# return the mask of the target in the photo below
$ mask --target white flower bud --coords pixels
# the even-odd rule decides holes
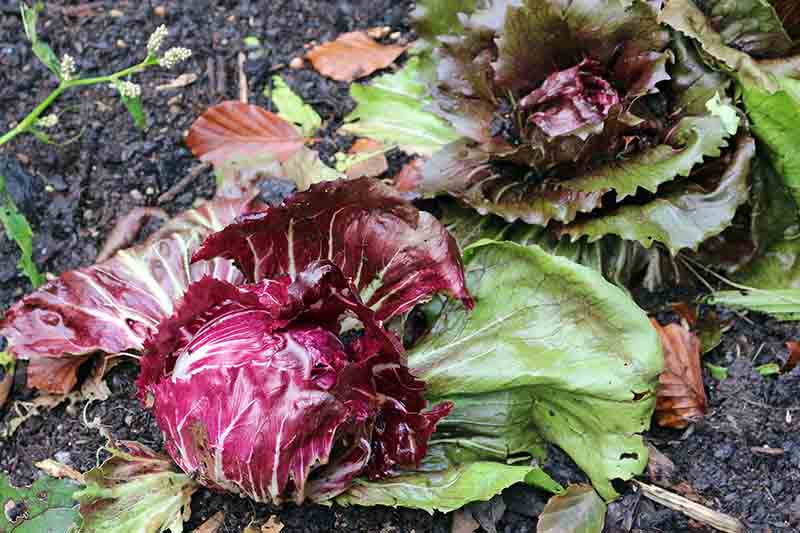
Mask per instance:
[[[126,81],[121,81],[116,86],[121,96],[127,98],[136,98],[140,96],[141,92],[141,87],[137,84],[132,82]]]
[[[168,34],[167,26],[161,25],[151,34],[148,41],[147,48],[148,55],[155,55],[161,47],[164,41]]]
[[[69,54],[64,54],[62,58],[60,66],[60,70],[61,76],[64,81],[68,81],[72,79],[76,71],[76,67],[74,59]]]
[[[164,68],[169,69],[191,57],[192,51],[186,48],[180,47],[173,47],[165,52],[165,54],[158,61],[160,66]]]
[[[53,127],[59,123],[59,119],[58,115],[54,114],[49,114],[49,115],[39,118],[36,123],[38,127],[43,128],[49,128]]]

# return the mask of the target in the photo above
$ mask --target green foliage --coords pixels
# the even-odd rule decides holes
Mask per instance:
[[[715,292],[708,299],[709,303],[768,314],[782,321],[800,320],[800,289],[786,289],[765,290],[757,289],[747,289]]]
[[[537,442],[548,441],[561,447],[586,472],[600,494],[608,499],[616,495],[609,480],[617,478],[628,479],[642,471],[647,461],[647,452],[639,433],[648,428],[655,403],[655,387],[662,365],[661,345],[645,314],[621,290],[606,282],[599,273],[547,253],[536,246],[480,241],[465,250],[466,283],[477,304],[471,312],[452,302],[446,304],[429,334],[409,351],[409,365],[426,384],[431,401],[452,400],[456,411],[440,424],[445,437],[460,434],[466,442],[477,428],[494,426],[514,428],[513,442],[527,444],[529,454],[539,453]],[[492,413],[474,409],[483,402],[493,405]],[[457,450],[447,451],[452,459]],[[514,447],[508,453],[522,452]],[[500,399],[499,394],[514,395]]]
[[[8,237],[16,242],[20,250],[21,254],[18,266],[26,275],[35,288],[44,282],[44,278],[39,272],[32,258],[33,248],[32,240],[33,234],[32,229],[23,214],[19,212],[5,186],[5,178],[0,174],[0,220]]]
[[[268,86],[264,91],[264,96],[269,97],[278,109],[278,115],[285,120],[297,125],[304,136],[311,137],[318,131],[322,124],[322,119],[311,106],[305,103],[297,94],[293,92],[280,76],[274,76],[272,79],[272,90]]]
[[[353,112],[346,117],[342,130],[349,134],[374,139],[389,145],[396,145],[406,151],[426,155],[430,155],[450,143],[458,139],[458,134],[442,119],[424,109],[432,101],[427,94],[427,88],[420,75],[422,58],[413,56],[399,72],[380,76],[368,85],[352,84],[350,92],[357,105]]]
[[[548,502],[538,519],[537,533],[602,533],[604,527],[606,511],[606,505],[590,485],[570,485],[565,493],[553,496]]]
[[[11,485],[5,474],[0,473],[0,501],[4,508],[0,515],[0,531],[8,533],[44,533],[48,532],[65,533],[78,523],[80,518],[72,496],[79,487],[75,482],[47,477],[40,478],[32,486],[25,488],[17,488]]]
[[[29,7],[23,2],[20,3],[21,16],[26,35],[32,46],[33,52],[42,63],[55,74],[61,77],[60,66],[60,62],[51,48],[47,43],[39,40],[36,26],[39,12],[44,8],[44,4],[38,0],[33,7]]]
[[[530,474],[541,469],[537,467],[518,465],[510,465],[494,462],[474,462],[449,467],[441,471],[409,473],[396,477],[374,482],[359,480],[346,492],[335,499],[336,503],[344,506],[353,505],[369,506],[373,505],[400,506],[426,510],[431,513],[435,510],[443,512],[453,511],[472,501],[485,501],[516,483],[529,481]],[[550,480],[550,490],[560,490],[560,486]]]

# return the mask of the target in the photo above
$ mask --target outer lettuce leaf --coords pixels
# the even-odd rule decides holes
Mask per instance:
[[[600,206],[604,191],[586,192],[570,188],[563,182],[527,180],[516,174],[494,168],[487,153],[463,140],[449,145],[432,157],[422,168],[422,180],[419,186],[420,192],[429,197],[445,192],[466,202],[483,215],[490,213],[498,215],[510,222],[520,219],[527,223],[544,225],[552,220],[567,222],[574,220],[578,213],[591,211]]]
[[[70,530],[80,519],[72,496],[79,487],[74,481],[42,477],[29,487],[18,488],[11,485],[5,473],[0,473],[0,500],[5,508],[0,515],[0,531],[20,533],[64,532]]]
[[[537,527],[537,533],[603,533],[606,513],[606,505],[590,485],[570,485],[564,494],[556,495],[549,500],[538,520]]]
[[[293,281],[287,277],[238,287],[208,277],[190,287],[176,314],[159,325],[157,334],[148,340],[139,381],[140,397],[153,408],[157,423],[164,433],[167,450],[183,470],[205,486],[244,495],[261,502],[326,500],[344,491],[361,472],[374,480],[387,476],[399,467],[416,468],[426,453],[428,440],[438,420],[452,408],[446,402],[425,413],[424,383],[413,378],[402,362],[404,355],[400,342],[384,330],[372,311],[362,304],[339,269],[330,262],[314,262]],[[340,320],[345,311],[361,321],[365,334],[346,346],[337,337]]]
[[[771,93],[778,89],[776,82],[761,68],[756,60],[745,52],[733,48],[717,31],[710,20],[697,6],[693,0],[667,0],[664,7],[659,16],[660,21],[685,35],[698,41],[705,52],[737,74],[740,80],[743,80]]]
[[[698,164],[703,162],[704,157],[720,157],[722,148],[727,146],[726,138],[729,134],[719,118],[712,116],[684,117],[676,126],[666,144],[660,145],[635,155],[629,159],[590,171],[574,179],[565,182],[565,186],[576,191],[593,192],[616,191],[618,201],[635,194],[639,188],[655,193],[659,186],[680,176],[687,177]]]
[[[724,95],[732,81],[725,73],[714,71],[701,60],[691,40],[675,30],[672,34],[672,49],[675,54],[675,65],[671,71],[672,89],[678,100],[677,104],[684,112],[690,115],[702,115],[707,113],[706,103],[718,94]]]
[[[161,320],[173,313],[175,303],[184,293],[190,283],[207,275],[235,283],[243,279],[240,272],[229,261],[219,260],[190,264],[191,255],[200,245],[205,236],[223,227],[252,204],[245,199],[219,199],[178,216],[143,244],[119,252],[109,260],[96,265],[64,273],[57,279],[49,282],[11,307],[0,323],[0,334],[9,340],[9,351],[19,358],[28,360],[28,385],[54,393],[67,393],[77,382],[76,370],[96,353],[111,354],[141,349],[147,336]]]
[[[755,143],[751,137],[741,137],[731,162],[716,186],[709,190],[705,190],[691,183],[671,193],[662,195],[643,205],[627,205],[620,207],[608,215],[574,223],[563,228],[562,232],[575,240],[587,235],[590,243],[611,233],[629,240],[634,240],[649,248],[656,241],[666,246],[674,256],[682,249],[696,250],[708,238],[719,234],[731,224],[738,208],[748,200],[748,180],[752,160],[755,154]]]
[[[708,303],[740,309],[744,309],[771,315],[781,321],[793,321],[800,320],[800,289],[794,288],[781,288],[772,290],[759,290],[761,289],[720,291],[714,293],[707,299]]]
[[[736,275],[736,281],[746,286],[767,290],[794,289],[800,290],[800,236],[795,235],[793,238],[780,241],[769,247],[762,256],[757,259],[745,269]]]
[[[792,49],[793,41],[784,28],[780,18],[773,7],[767,0],[704,0],[698,4],[708,17],[712,27],[718,32],[725,43],[755,57],[779,57],[787,55]]]
[[[800,144],[800,132],[797,127],[800,122],[800,80],[785,78],[776,78],[781,90],[771,93],[745,79],[741,83],[743,98],[756,136],[766,147],[771,160],[791,191],[796,201],[800,201],[800,152],[797,148]]]
[[[486,501],[515,483],[524,482],[531,473],[538,471],[537,467],[518,465],[510,465],[494,462],[473,462],[452,466],[440,471],[408,473],[391,479],[375,482],[359,480],[345,493],[336,498],[336,503],[343,506],[356,505],[368,506],[383,505],[394,507],[400,506],[426,510],[432,514],[434,510],[444,512],[451,512],[473,501]]]
[[[640,285],[649,290],[656,290],[667,282],[678,284],[688,280],[690,274],[662,246],[654,246],[648,249],[637,242],[625,240],[613,235],[608,235],[595,242],[589,243],[586,238],[571,242],[569,237],[559,237],[553,229],[518,222],[510,224],[495,216],[482,217],[474,211],[450,203],[442,204],[442,213],[438,216],[463,249],[481,239],[506,240],[524,245],[536,245],[554,255],[561,256],[602,273],[607,280],[622,288],[628,289]]]
[[[472,13],[478,3],[478,0],[421,0],[416,3],[416,9],[411,13],[414,18],[417,35],[423,39],[432,40],[441,35],[449,33],[459,32],[462,28],[459,18],[459,13],[468,14]]]
[[[168,457],[158,454],[138,442],[124,441],[120,443],[127,451],[111,447],[105,449],[113,455],[107,461],[85,474],[86,488],[73,495],[80,503],[80,512],[83,517],[81,532],[114,533],[160,533],[164,532],[179,533],[183,532],[183,523],[191,513],[190,500],[198,485],[187,476],[175,471],[174,465]]]
[[[445,121],[424,109],[431,101],[420,74],[422,58],[413,56],[399,72],[378,77],[368,85],[353,84],[350,89],[351,95],[358,105],[346,118],[342,131],[352,135],[374,139],[388,145],[396,145],[405,151],[425,155],[430,155],[445,145],[460,137]]]
[[[430,214],[419,211],[391,188],[369,178],[326,183],[313,186],[309,191],[297,194],[282,205],[257,214],[245,216],[224,230],[209,237],[194,257],[194,261],[219,257],[234,259],[250,281],[254,281],[285,274],[294,277],[310,263],[322,259],[332,260],[355,285],[365,303],[383,320],[404,312],[438,292],[444,291],[471,306],[471,301],[465,289],[459,252],[455,243],[441,224]]]
[[[529,394],[533,402],[526,427],[532,433],[563,448],[588,475],[601,495],[609,499],[616,494],[609,480],[617,478],[627,479],[643,470],[648,456],[639,433],[648,427],[654,404],[654,390],[662,364],[660,342],[645,316],[622,291],[605,282],[598,273],[549,254],[535,246],[525,247],[516,244],[481,241],[464,252],[468,286],[477,304],[472,314],[448,303],[431,331],[409,354],[409,365],[429,387],[428,398],[453,400],[456,413],[468,397],[478,402],[482,397],[510,389]],[[498,418],[507,419],[508,415],[499,411]]]

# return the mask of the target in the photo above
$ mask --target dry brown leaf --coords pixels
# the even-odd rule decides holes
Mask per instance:
[[[405,46],[393,45],[383,45],[373,40],[363,31],[342,34],[334,41],[314,47],[306,56],[318,72],[323,75],[339,81],[348,82],[367,76],[377,70],[385,68],[392,64],[405,50]]]
[[[216,533],[220,529],[223,524],[225,514],[221,511],[219,511],[213,515],[206,520],[196,529],[195,528],[195,533]]]
[[[175,78],[168,83],[156,86],[156,92],[159,92],[173,89],[177,89],[185,87],[195,82],[198,78],[197,74],[193,73],[184,73]]]
[[[470,512],[464,509],[459,509],[452,514],[451,533],[473,533],[479,529],[480,525],[473,517]]]
[[[656,329],[661,340],[664,352],[665,367],[659,379],[655,415],[657,423],[661,426],[679,429],[687,427],[689,423],[701,419],[705,413],[707,401],[703,384],[700,357],[700,342],[697,336],[678,324],[661,325],[652,318],[653,325]]]
[[[800,342],[794,341],[787,341],[786,345],[789,351],[789,355],[787,361],[784,366],[782,370],[784,372],[789,372],[791,371],[800,364]]]
[[[675,464],[664,454],[652,445],[648,443],[649,457],[647,467],[647,472],[651,481],[656,484],[663,487],[667,487],[671,486],[675,471]]]
[[[347,176],[352,179],[363,177],[376,177],[388,170],[388,162],[383,152],[384,148],[383,144],[377,141],[370,139],[357,139],[348,152],[350,155],[359,154],[366,154],[379,152],[372,156],[355,164],[346,170]]]
[[[771,2],[776,10],[783,23],[784,26],[793,38],[800,36],[800,4],[795,0],[772,0]]]
[[[164,210],[154,207],[136,207],[116,222],[97,257],[95,262],[99,263],[111,258],[116,252],[123,248],[127,248],[134,243],[145,221],[151,218],[155,218],[165,221],[169,219],[169,215]]]
[[[226,101],[210,108],[193,123],[186,139],[186,144],[198,159],[210,162],[216,166],[229,162],[236,157],[258,156],[271,155],[283,163],[304,146],[304,138],[293,125],[283,120],[277,115],[257,106],[235,101]]]
[[[694,327],[697,322],[697,315],[695,311],[688,303],[684,302],[680,302],[676,303],[672,303],[671,306],[674,312],[678,314],[690,327]]]
[[[401,192],[413,192],[417,191],[418,187],[422,180],[422,168],[425,162],[424,158],[416,157],[404,165],[394,179],[394,188]]]
[[[272,515],[266,522],[259,525],[252,521],[244,530],[243,533],[280,533],[285,527],[283,523],[281,523],[277,516]]]
[[[7,400],[11,390],[13,383],[14,377],[14,373],[6,369],[2,369],[0,366],[0,372],[3,372],[3,376],[0,380],[0,408],[1,410]]]
[[[52,459],[46,459],[35,463],[35,466],[51,477],[60,478],[68,478],[76,481],[81,484],[85,484],[83,474],[69,466]]]

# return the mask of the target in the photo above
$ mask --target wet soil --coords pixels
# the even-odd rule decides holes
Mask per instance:
[[[409,39],[409,1],[384,0],[327,1],[323,0],[197,1],[141,1],[49,2],[39,24],[40,37],[50,43],[57,55],[73,54],[81,71],[94,76],[127,67],[140,59],[150,32],[162,22],[172,29],[169,45],[187,46],[195,52],[191,60],[172,73],[154,69],[136,78],[142,85],[148,127],[138,132],[110,87],[88,87],[63,96],[52,110],[61,114],[61,123],[50,135],[59,143],[77,135],[76,141],[63,145],[46,145],[26,135],[0,149],[0,171],[6,176],[11,194],[35,229],[35,260],[42,271],[54,274],[92,263],[114,221],[137,206],[159,206],[173,214],[214,193],[214,180],[209,171],[200,173],[191,185],[166,202],[158,199],[198,164],[181,141],[188,126],[208,105],[238,97],[236,55],[245,50],[250,103],[269,106],[261,91],[272,74],[278,74],[325,118],[325,126],[316,147],[327,159],[353,141],[333,133],[353,105],[345,84],[323,78],[309,69],[293,70],[285,66],[312,41],[329,41],[341,32],[387,25]],[[751,532],[800,531],[800,368],[789,374],[762,378],[753,368],[760,364],[782,361],[787,355],[785,341],[798,338],[798,327],[776,323],[764,317],[731,315],[733,325],[719,346],[705,357],[709,362],[729,367],[729,379],[719,382],[705,374],[711,410],[705,420],[684,431],[654,430],[647,438],[674,462],[673,489],[743,520]],[[113,369],[107,380],[112,396],[102,403],[65,405],[25,422],[11,438],[0,441],[0,467],[16,484],[29,483],[39,475],[33,463],[52,457],[85,471],[96,463],[96,451],[105,441],[94,421],[118,439],[137,440],[158,449],[162,440],[151,418],[132,395],[137,368],[127,362]],[[225,511],[224,532],[240,532],[251,521],[277,513],[286,533],[342,531],[414,533],[450,531],[450,516],[401,509],[304,506],[279,509],[203,490],[194,495],[189,532],[217,511]],[[9,128],[55,88],[55,79],[34,57],[25,41],[16,1],[0,0],[0,132]],[[628,486],[622,498],[610,506],[607,532],[707,531],[680,514],[648,502]],[[536,531],[536,517],[547,499],[529,487],[516,486],[503,493],[506,509],[496,530],[511,533]],[[0,309],[5,309],[31,287],[15,268],[17,251],[4,235],[0,240]],[[582,481],[582,476],[565,456],[554,449],[547,467],[560,481]],[[665,306],[678,294],[649,295],[641,301],[646,310],[674,319]],[[182,89],[156,90],[183,72],[197,74],[197,81]],[[20,367],[11,399],[30,399]],[[250,35],[261,40],[260,48],[247,49],[242,40]],[[403,155],[392,155],[395,170]],[[155,228],[148,224],[140,237]]]

